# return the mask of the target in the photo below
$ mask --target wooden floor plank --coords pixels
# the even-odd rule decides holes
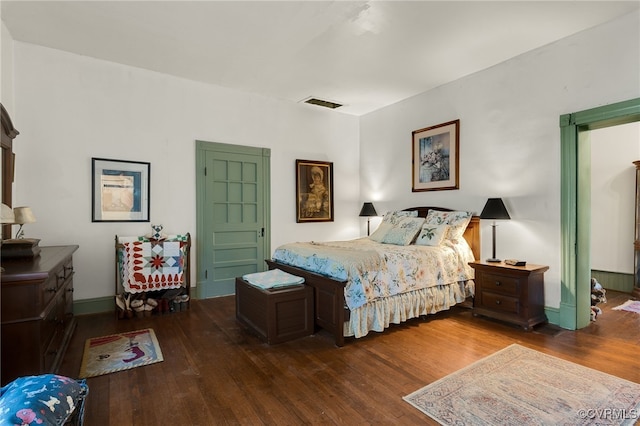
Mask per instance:
[[[348,339],[342,348],[335,347],[332,336],[321,330],[315,335],[276,345],[269,346],[235,320],[235,301],[234,296],[192,301],[189,311],[128,320],[116,320],[113,314],[78,316],[78,324],[59,373],[77,378],[86,338],[153,327],[164,355],[164,362],[88,379],[90,391],[86,408],[85,420],[87,425],[146,425],[169,424],[212,425],[321,424],[436,424],[426,416],[402,400],[403,396],[514,343],[636,382],[640,382],[640,314],[610,310],[631,297],[625,293],[608,292],[608,303],[600,305],[604,313],[586,328],[578,331],[563,330],[550,325],[542,325],[529,332],[501,322],[472,315],[470,309],[455,307],[446,312],[394,326],[384,333],[373,333],[361,339]]]

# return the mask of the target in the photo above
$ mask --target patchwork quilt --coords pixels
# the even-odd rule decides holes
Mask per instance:
[[[162,240],[152,240],[145,237],[122,237],[118,240],[124,247],[118,251],[121,282],[126,292],[135,293],[176,288],[182,287],[184,280],[184,271],[186,252],[187,236],[175,235]]]

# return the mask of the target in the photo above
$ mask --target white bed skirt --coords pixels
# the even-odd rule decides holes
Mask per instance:
[[[391,324],[399,324],[408,320],[423,315],[433,314],[448,309],[458,303],[462,302],[468,297],[474,295],[475,283],[471,280],[446,285],[442,285],[418,290],[389,297],[371,302],[350,312],[350,319],[344,323],[344,337],[351,336],[358,338],[367,335],[369,331],[383,332]]]

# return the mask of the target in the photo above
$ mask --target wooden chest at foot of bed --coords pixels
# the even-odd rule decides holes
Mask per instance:
[[[266,290],[250,285],[241,278],[236,278],[235,288],[236,302],[236,316],[239,322],[251,329],[269,344],[280,343],[313,334],[314,330],[313,299],[313,288],[305,285],[299,285],[271,290]]]

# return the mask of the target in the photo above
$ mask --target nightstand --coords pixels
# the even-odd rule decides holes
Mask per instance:
[[[474,316],[481,315],[519,325],[528,330],[535,325],[548,321],[544,312],[544,274],[549,268],[548,266],[531,264],[524,266],[513,266],[502,263],[492,263],[481,261],[475,261],[468,264],[475,269],[475,293],[473,305],[473,312]]]

